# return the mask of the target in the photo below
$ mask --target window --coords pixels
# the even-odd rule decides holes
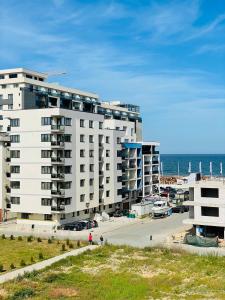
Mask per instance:
[[[41,205],[44,206],[52,206],[52,199],[46,198],[41,198]]]
[[[85,166],[86,165],[82,164],[80,166],[80,172],[85,172]]]
[[[83,133],[81,136],[80,134],[80,142],[84,142],[85,141]]]
[[[33,77],[31,75],[27,74],[26,73],[26,78],[32,79]]]
[[[89,210],[87,209],[85,209],[84,213],[87,214],[89,213]]]
[[[80,157],[85,157],[85,150],[84,149],[80,149]]]
[[[10,126],[13,127],[19,127],[20,125],[20,119],[18,118],[14,119],[11,119],[10,122]]]
[[[89,199],[92,200],[93,200],[94,196],[94,194],[92,193],[89,194]]]
[[[13,74],[9,74],[9,78],[17,78],[18,75],[15,73],[11,73]]]
[[[42,117],[41,120],[41,125],[51,125],[52,124],[52,120],[51,117]]]
[[[64,203],[65,201],[65,205],[70,205],[71,203],[71,197],[67,198],[65,198]]]
[[[81,194],[80,197],[80,202],[84,202],[85,200],[85,194]]]
[[[41,142],[51,142],[51,134],[41,134]]]
[[[94,180],[95,179],[91,178],[89,180],[89,185],[92,186],[93,186]]]
[[[52,170],[52,167],[50,166],[42,166],[41,169],[41,174],[51,174]]]
[[[106,150],[106,157],[110,157],[110,150]]]
[[[72,151],[70,150],[64,150],[64,157],[67,158],[71,158],[71,155]]]
[[[51,182],[41,182],[41,189],[44,190],[51,190],[52,184]]]
[[[80,119],[80,127],[84,127],[84,120],[82,119]]]
[[[110,139],[110,137],[108,136],[106,136],[106,143],[109,143]]]
[[[201,197],[214,198],[219,198],[219,189],[217,188],[201,188]]]
[[[106,183],[108,184],[110,181],[110,177],[106,177]]]
[[[120,144],[121,142],[121,138],[117,137],[117,144]]]
[[[10,157],[13,158],[20,158],[20,150],[11,150],[10,153]]]
[[[131,128],[131,136],[135,135],[134,134],[134,130],[135,129]]]
[[[93,121],[91,120],[89,120],[89,128],[93,128]]]
[[[71,174],[72,172],[72,167],[70,166],[65,166],[64,169],[64,173],[67,174]]]
[[[204,216],[219,217],[219,208],[217,207],[201,207],[201,215]]]
[[[13,94],[8,94],[8,100],[13,100]]]
[[[52,221],[52,215],[50,214],[44,214],[44,220],[47,221]]]
[[[41,158],[50,158],[52,154],[52,151],[50,150],[41,150]]]
[[[90,164],[89,168],[90,172],[94,172],[94,164]]]
[[[11,166],[10,168],[10,172],[13,173],[20,173],[20,166]]]
[[[110,170],[110,164],[108,163],[106,163],[106,170]]]
[[[20,197],[12,197],[10,198],[11,204],[16,204],[16,205],[20,204]]]
[[[117,165],[117,170],[122,170],[122,165],[123,164],[119,163]],[[132,165],[131,167],[133,167]],[[134,165],[134,167],[135,167],[135,166]]]
[[[11,135],[10,138],[11,143],[19,143],[20,141],[20,135]]]
[[[64,182],[61,184],[61,188],[64,189],[70,189],[72,184],[72,182],[70,181],[66,182]]]
[[[94,150],[89,150],[89,157],[94,157]]]
[[[99,122],[99,129],[103,129],[103,122]]]
[[[85,181],[86,180],[82,179],[80,181],[80,187],[84,187],[85,183]]]
[[[71,134],[65,134],[64,137],[64,141],[67,142],[71,142]]]
[[[8,110],[12,110],[13,109],[13,105],[11,104],[8,105]]]
[[[106,197],[109,197],[110,195],[110,191],[108,191],[110,190],[106,191]]]
[[[72,122],[72,119],[70,118],[66,118],[64,119],[65,121],[64,122],[65,126],[71,126]]]
[[[20,181],[11,181],[10,184],[11,188],[14,189],[20,189]]]
[[[112,204],[109,204],[109,208],[112,208]]]
[[[77,210],[77,216],[81,215],[80,214],[79,210],[78,212]]]
[[[118,189],[117,191],[117,195],[122,195],[122,189]]]
[[[0,75],[0,80],[4,79],[6,77],[4,75]]]
[[[120,127],[116,127],[116,130],[119,131],[120,129]]]
[[[89,143],[93,143],[94,142],[94,138],[93,135],[89,135]]]

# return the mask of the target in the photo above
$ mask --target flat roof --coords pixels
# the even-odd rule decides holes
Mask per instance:
[[[47,74],[31,70],[24,68],[11,68],[13,69],[8,69],[0,70],[0,74],[4,74],[17,73],[26,73],[31,74],[35,76],[44,77],[42,78],[47,78],[48,76]]]
[[[160,146],[160,142],[153,141],[149,141],[147,142],[142,142],[142,145],[145,146]]]

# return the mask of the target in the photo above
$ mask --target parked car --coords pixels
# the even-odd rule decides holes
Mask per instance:
[[[77,231],[81,231],[82,229],[82,227],[78,224],[80,223],[69,223],[71,224],[66,224],[62,226],[63,231],[64,230]]]
[[[183,213],[189,211],[189,207],[187,206],[182,205],[178,205],[172,208],[172,210],[173,213]]]

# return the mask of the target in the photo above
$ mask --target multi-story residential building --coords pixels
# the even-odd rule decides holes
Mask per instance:
[[[97,212],[101,211],[112,212],[117,208],[128,207],[141,195],[146,195],[158,191],[159,173],[159,154],[154,148],[160,145],[156,143],[142,143],[142,120],[140,116],[139,107],[134,105],[125,105],[118,102],[102,102],[96,94],[82,91],[47,82],[47,78],[45,74],[19,68],[0,71],[0,119],[1,137],[5,142],[0,145],[0,154],[2,165],[0,182],[2,199],[2,211],[9,211],[21,219],[44,221],[55,221],[61,223],[79,219],[91,217]],[[129,175],[129,181],[123,180],[125,175]],[[123,155],[128,150],[129,159]]]
[[[209,179],[211,180],[198,181],[190,186],[189,191],[189,201],[186,201],[190,208],[189,213],[189,219],[185,220],[184,219],[184,223],[193,225],[197,235],[202,234],[206,236],[219,236],[220,238],[224,238],[225,224],[225,205],[224,201],[225,197],[225,183],[223,179]]]

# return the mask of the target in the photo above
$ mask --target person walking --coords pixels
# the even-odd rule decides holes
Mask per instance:
[[[104,239],[102,235],[100,237],[100,244],[103,245],[104,241]]]
[[[89,235],[88,240],[90,245],[92,245],[93,241],[93,238],[91,233],[89,233]]]

